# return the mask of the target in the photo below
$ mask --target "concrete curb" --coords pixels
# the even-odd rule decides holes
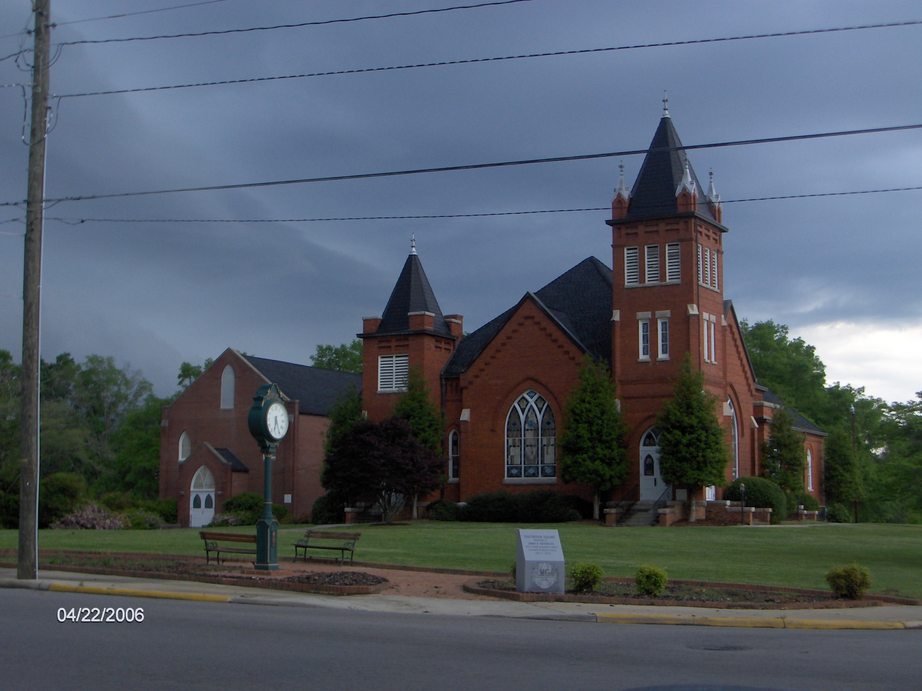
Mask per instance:
[[[885,621],[879,620],[813,619],[800,619],[781,616],[749,617],[677,616],[673,615],[600,613],[596,615],[597,623],[624,624],[678,625],[738,628],[761,628],[815,630],[898,630],[922,628],[922,622]]]
[[[922,619],[860,619],[799,617],[776,613],[755,616],[678,614],[666,612],[600,612],[550,611],[538,612],[529,607],[514,612],[499,606],[495,612],[481,613],[471,616],[629,625],[643,624],[650,625],[695,626],[734,628],[762,628],[812,630],[893,630],[922,629]],[[112,584],[88,585],[81,581],[73,582],[54,580],[22,580],[0,577],[0,588],[14,588],[56,592],[249,605],[258,604],[272,606],[323,606],[323,596],[310,602],[282,596],[282,591],[261,591],[256,588],[252,594],[226,593],[221,594],[198,591],[184,591],[123,587]],[[441,613],[453,613],[449,608]],[[445,601],[450,608],[452,601]]]

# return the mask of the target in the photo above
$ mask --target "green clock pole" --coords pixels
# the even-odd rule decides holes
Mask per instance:
[[[271,444],[263,448],[264,484],[264,508],[262,517],[257,521],[257,555],[255,566],[256,570],[275,570],[279,569],[277,554],[277,536],[278,524],[272,513],[272,499],[271,480],[272,462],[275,458],[277,445]]]
[[[257,570],[275,570],[279,568],[278,561],[277,536],[278,524],[272,513],[272,463],[275,458],[279,442],[284,438],[288,430],[289,422],[288,413],[277,385],[273,383],[260,387],[254,397],[254,402],[248,414],[248,426],[262,453],[264,470],[264,513],[257,523],[256,561],[254,565]]]

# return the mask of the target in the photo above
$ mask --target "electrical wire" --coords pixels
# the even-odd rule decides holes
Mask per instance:
[[[114,14],[60,22],[55,22],[53,26],[60,26],[104,20],[119,19],[134,16],[158,13],[163,12],[194,7],[222,3],[228,0],[204,0],[197,2],[192,2],[174,6]]]
[[[162,195],[167,194],[248,189],[393,177],[514,167],[530,165],[567,162],[642,155],[652,152],[679,150],[685,151],[753,145],[894,132],[922,129],[922,124],[905,125],[791,135],[724,141],[674,147],[648,148],[573,155],[482,163],[438,166],[422,168],[275,180],[137,191],[75,195],[47,199],[47,203],[55,203]],[[0,202],[0,206],[10,206],[22,202]]]
[[[81,218],[65,217],[44,217],[49,221],[53,221],[75,226],[89,223],[188,224],[279,224],[397,220],[431,220],[555,214],[611,211],[611,206],[595,207],[519,210],[488,212],[428,214],[351,216],[234,219],[230,218],[116,218],[90,217]],[[867,195],[911,191],[922,191],[922,185],[833,192],[806,193],[787,195],[780,195],[721,200],[719,204],[728,204],[844,196]],[[23,222],[24,218],[13,218],[0,223]]]
[[[85,39],[62,42],[58,45],[67,46],[93,45],[188,38],[195,38],[299,28],[395,18],[474,9],[531,2],[535,0],[497,0],[476,4],[388,13],[384,14],[291,23],[230,29],[130,37],[101,39]]]
[[[922,24],[922,19],[896,22],[780,32],[636,44],[595,48],[566,50],[428,62],[411,64],[342,69],[338,70],[195,82],[178,84],[78,92],[58,95],[59,98],[70,98],[152,92],[170,90],[245,84],[286,80],[374,73],[518,60],[579,55],[641,49],[696,45],[725,42],[798,36],[873,29],[913,26]]]

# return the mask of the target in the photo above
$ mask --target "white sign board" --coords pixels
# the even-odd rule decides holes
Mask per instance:
[[[517,547],[516,572],[516,591],[524,592],[565,593],[565,563],[558,530],[540,530],[520,529]]]

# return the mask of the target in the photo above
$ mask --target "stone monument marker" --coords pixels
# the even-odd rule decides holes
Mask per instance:
[[[520,592],[565,593],[565,563],[558,530],[542,530],[520,529],[517,547],[516,572],[516,590]]]

